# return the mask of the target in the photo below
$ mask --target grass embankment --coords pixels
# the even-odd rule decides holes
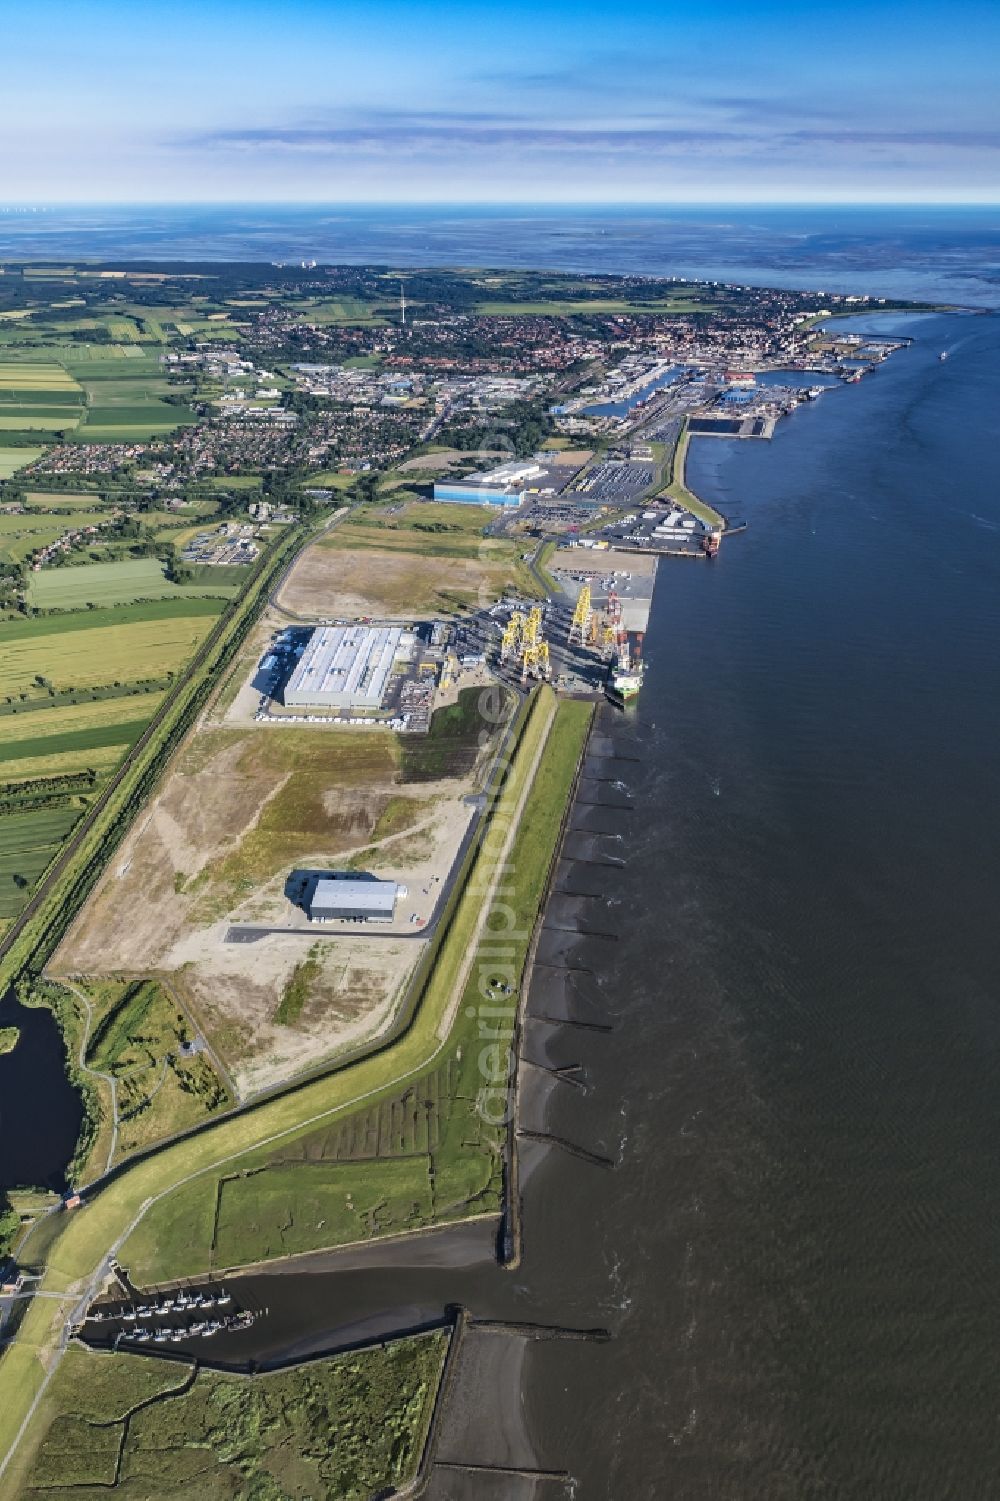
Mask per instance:
[[[40,1408],[34,1443],[18,1455],[3,1491],[6,1501],[34,1501],[57,1494],[76,1501],[108,1492],[150,1501],[167,1501],[186,1490],[204,1501],[226,1501],[236,1497],[321,1496],[360,1501],[407,1483],[418,1469],[450,1337],[444,1330],[363,1350],[253,1377],[189,1367],[129,1354],[99,1356],[78,1347],[69,1350]]]
[[[556,542],[548,541],[542,545],[534,561],[534,571],[541,580],[549,594],[554,595],[560,592],[556,583],[548,569],[548,565],[551,561],[556,551]]]
[[[16,1046],[20,1035],[19,1029],[15,1026],[8,1026],[4,1027],[0,1027],[0,1055],[12,1052]]]
[[[685,484],[685,468],[690,434],[686,423],[678,439],[674,450],[670,482],[665,492],[709,527],[724,529],[727,523],[725,517],[718,511],[697,497]]]

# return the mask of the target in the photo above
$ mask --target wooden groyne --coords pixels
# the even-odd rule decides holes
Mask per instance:
[[[562,1136],[520,1128],[516,1132],[518,1138],[537,1142],[548,1145],[556,1145],[569,1154],[591,1165],[606,1169],[612,1169],[615,1165],[613,1160],[570,1141]]]

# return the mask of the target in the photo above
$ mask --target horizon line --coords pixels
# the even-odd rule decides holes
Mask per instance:
[[[377,208],[436,208],[459,209],[483,208],[554,209],[706,209],[713,208],[868,209],[1000,209],[1000,197],[985,199],[924,198],[920,199],[812,199],[790,198],[756,199],[723,198],[703,199],[523,199],[373,198],[367,199],[214,197],[210,198],[117,199],[44,198],[0,200],[0,213],[23,211],[35,213],[53,208],[111,208],[132,210],[154,208],[324,208],[328,209]]]

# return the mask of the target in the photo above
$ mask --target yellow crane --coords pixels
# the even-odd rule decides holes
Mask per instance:
[[[581,645],[585,644],[589,630],[592,616],[592,606],[591,589],[589,583],[583,586],[577,599],[571,624],[568,635],[568,643],[572,644],[576,637]]]
[[[501,640],[501,661],[507,661],[517,655],[523,639],[523,635],[526,618],[521,612],[513,612],[508,622],[503,628]]]
[[[549,646],[543,638],[534,642],[525,644],[522,655],[522,683],[526,683],[530,677],[548,680],[550,673]]]

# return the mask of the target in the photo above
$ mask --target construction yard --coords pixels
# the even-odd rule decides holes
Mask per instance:
[[[424,944],[423,936],[472,818],[490,754],[480,743],[474,690],[436,720],[429,735],[406,740],[379,729],[360,734],[332,729],[321,735],[296,726],[236,728],[208,723],[186,744],[156,802],[130,835],[56,954],[50,973],[88,976],[163,974],[230,1072],[241,1097],[257,1092],[379,1034],[393,1016]],[[358,923],[323,929],[312,925],[294,898],[298,871],[310,870],[375,874],[407,888],[393,924],[377,928]],[[240,942],[247,926],[281,930]]]
[[[499,598],[508,587],[533,596],[541,592],[522,558],[520,546],[512,539],[484,535],[484,528],[497,519],[488,508],[409,501],[402,504],[357,508],[347,523],[342,523],[304,551],[276,600],[279,607],[304,621],[329,615],[413,618],[451,613]]]

